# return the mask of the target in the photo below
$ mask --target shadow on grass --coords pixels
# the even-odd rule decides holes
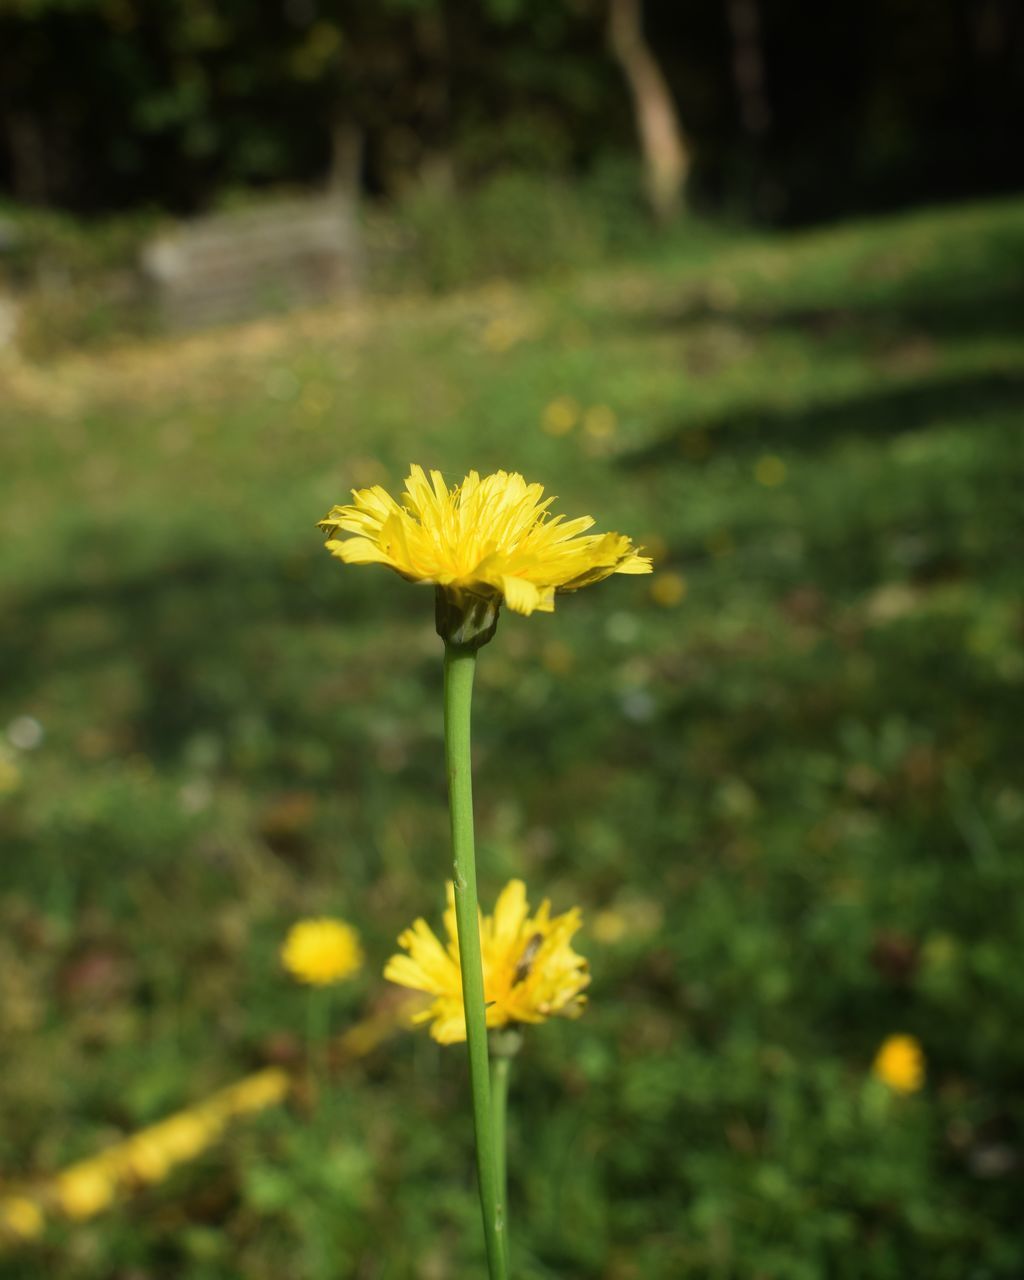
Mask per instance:
[[[843,339],[852,347],[872,349],[880,340],[903,336],[925,337],[944,342],[967,338],[1011,336],[1024,330],[1024,273],[1017,264],[1008,264],[1005,270],[968,281],[957,279],[944,284],[940,278],[903,282],[887,297],[866,299],[855,296],[832,305],[717,305],[701,290],[674,306],[627,318],[632,328],[686,332],[712,323],[727,324],[753,336],[784,331],[794,332],[810,340]],[[1024,243],[1019,254],[1024,258]]]
[[[951,418],[967,419],[979,429],[1008,410],[1024,409],[1024,373],[983,371],[972,374],[942,377],[916,384],[890,386],[833,401],[808,402],[789,408],[765,405],[688,418],[685,423],[672,423],[644,446],[621,457],[620,463],[627,468],[655,466],[677,459],[700,460],[701,453],[711,454],[711,447],[733,449],[798,448],[808,452],[823,450],[848,437],[883,438],[935,426]]]
[[[794,279],[789,298],[747,300],[716,297],[713,278],[690,284],[676,302],[637,314],[621,310],[607,322],[635,330],[677,333],[685,345],[723,326],[756,342],[788,335],[801,339],[812,361],[849,356],[878,361],[878,381],[872,388],[837,400],[806,398],[793,407],[770,404],[668,422],[655,438],[622,459],[627,466],[655,465],[683,455],[691,461],[701,458],[700,432],[713,436],[715,445],[735,448],[777,446],[818,451],[851,434],[876,439],[941,423],[952,416],[981,425],[994,415],[1024,407],[1024,372],[1005,368],[1005,340],[1024,333],[1024,226],[990,229],[981,240],[966,241],[962,233],[945,244],[930,246],[925,260],[914,266],[915,241],[897,231],[891,250],[857,273],[832,282],[813,279],[813,263],[805,266],[806,284]],[[959,347],[972,348],[972,372],[951,370],[949,360]],[[979,368],[977,356],[988,344],[996,350],[988,368]],[[798,296],[806,287],[823,300],[807,306]],[[689,351],[699,363],[699,350]]]
[[[351,582],[343,593],[337,588],[333,563],[254,560],[199,553],[128,574],[119,567],[120,542],[95,538],[80,547],[88,578],[10,596],[4,601],[10,624],[0,636],[0,658],[7,687],[23,706],[45,707],[57,697],[62,715],[116,728],[116,752],[140,751],[157,761],[175,757],[195,732],[222,731],[246,716],[260,715],[275,743],[309,736],[311,712],[321,727],[332,718],[321,714],[326,703],[341,707],[364,696],[363,677],[356,673],[342,627],[362,637],[406,627],[407,610],[398,601],[385,618],[388,605],[369,583]],[[328,630],[339,638],[331,663],[324,658]]]
[[[988,227],[980,238],[968,241],[963,231],[926,246],[924,260],[916,260],[921,244],[905,229],[895,228],[891,247],[866,260],[859,270],[834,282],[835,300],[808,305],[795,300],[739,302],[735,305],[715,294],[715,281],[706,280],[690,285],[676,303],[638,315],[619,311],[620,318],[635,329],[688,331],[709,323],[726,323],[752,335],[789,330],[813,341],[838,337],[860,347],[871,347],[878,339],[900,334],[926,336],[941,342],[1013,335],[1024,330],[1024,224]],[[815,293],[821,293],[821,281],[813,282],[812,263],[803,268]],[[801,283],[796,278],[792,292],[799,294]]]

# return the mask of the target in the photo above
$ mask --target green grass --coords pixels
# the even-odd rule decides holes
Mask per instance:
[[[1006,201],[766,240],[680,239],[640,263],[523,289],[501,286],[433,302],[401,301],[10,371],[0,455],[3,560],[0,725],[31,715],[46,734],[37,749],[4,748],[0,915],[0,1187],[42,1176],[265,1062],[300,1053],[306,1004],[278,970],[277,946],[297,915],[339,912],[361,928],[371,964],[335,1007],[338,1027],[381,998],[379,972],[399,930],[420,912],[438,920],[449,859],[440,728],[441,661],[429,594],[380,571],[344,568],[322,552],[313,522],[354,485],[398,482],[412,459],[459,477],[468,467],[518,469],[548,485],[568,513],[588,512],[654,547],[661,570],[685,576],[683,602],[659,607],[647,579],[617,579],[561,601],[552,618],[506,618],[481,658],[476,703],[476,783],[483,899],[517,873],[558,909],[616,910],[630,925],[618,942],[581,938],[595,977],[585,1018],[532,1031],[514,1078],[510,1146],[514,1274],[520,1279],[1008,1279],[1024,1272],[1019,1226],[1024,1029],[1021,553],[1024,535],[1024,203]],[[346,1071],[326,1117],[294,1108],[251,1121],[207,1158],[88,1225],[53,1227],[42,1244],[0,1256],[0,1277],[429,1280],[482,1273],[463,1054],[408,1034]],[[929,1060],[924,1092],[887,1099],[867,1074],[878,1043],[894,1030],[918,1035]],[[559,395],[615,411],[614,435],[544,433],[543,409]]]

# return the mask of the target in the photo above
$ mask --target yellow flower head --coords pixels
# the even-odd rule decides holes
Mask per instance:
[[[595,522],[588,516],[566,521],[547,512],[551,502],[540,484],[528,484],[521,475],[500,471],[482,478],[473,470],[451,491],[437,470],[428,479],[421,466],[412,466],[400,504],[381,486],[353,491],[353,504],[334,507],[318,525],[328,533],[327,550],[348,564],[383,563],[410,581],[436,584],[459,604],[466,598],[500,604],[522,614],[553,610],[555,592],[572,591],[618,573],[649,573],[652,562],[637,552],[629,538],[616,533],[586,534]]]
[[[915,1037],[903,1033],[887,1037],[878,1050],[872,1067],[874,1075],[895,1092],[905,1094],[916,1092],[922,1088],[925,1076],[925,1061],[922,1047]]]
[[[343,980],[361,967],[364,958],[358,934],[352,926],[340,920],[327,918],[301,920],[290,929],[281,951],[281,960],[286,970],[299,981],[318,986],[334,984]]]
[[[686,579],[683,575],[673,571],[665,571],[657,574],[652,581],[650,588],[651,598],[659,605],[666,608],[671,608],[680,604],[686,597],[688,586]]]
[[[539,1023],[555,1015],[574,1017],[580,1013],[586,998],[581,994],[590,981],[585,959],[573,951],[570,942],[582,923],[579,907],[552,918],[547,899],[531,917],[524,882],[512,879],[499,896],[492,916],[481,916],[480,926],[487,1027],[499,1028],[522,1023]],[[448,884],[448,907],[443,918],[448,939],[446,948],[422,918],[401,934],[397,942],[407,954],[392,955],[383,974],[388,981],[435,996],[434,1002],[414,1019],[418,1022],[430,1021],[432,1038],[444,1044],[466,1040],[453,887]]]

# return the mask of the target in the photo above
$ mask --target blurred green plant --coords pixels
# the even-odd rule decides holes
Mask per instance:
[[[412,188],[386,210],[367,213],[372,282],[385,293],[414,286],[442,292],[492,280],[520,280],[542,275],[565,274],[606,262],[613,253],[645,253],[667,235],[653,231],[643,203],[639,175],[633,164],[608,160],[584,178],[571,182],[557,174],[511,168],[494,172],[460,193],[426,185]],[[687,238],[695,229],[676,232],[679,242]]]

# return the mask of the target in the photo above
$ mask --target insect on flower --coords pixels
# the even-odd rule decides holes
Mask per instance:
[[[535,933],[528,941],[519,959],[514,973],[512,985],[517,985],[522,982],[528,977],[534,960],[539,951],[544,939],[542,933]]]
[[[481,942],[487,1027],[494,1029],[525,1023],[540,1023],[554,1016],[577,1017],[585,1002],[584,991],[590,980],[586,960],[572,949],[571,940],[583,921],[578,907],[553,917],[546,900],[532,917],[523,881],[512,879],[499,896],[493,915],[481,918]],[[423,919],[419,919],[397,939],[405,954],[392,955],[385,969],[385,978],[395,983],[436,997],[428,1009],[417,1016],[416,1021],[431,1023],[431,1036],[442,1044],[465,1040],[465,1023],[452,884],[448,885],[449,900],[444,920],[448,941],[445,947]]]

